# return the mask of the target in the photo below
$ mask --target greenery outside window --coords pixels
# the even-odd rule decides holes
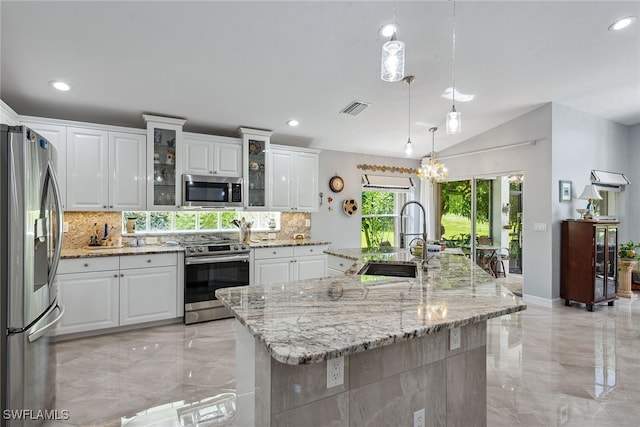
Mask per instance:
[[[374,248],[378,248],[381,246],[397,246],[399,233],[399,212],[402,206],[407,199],[407,193],[399,192],[369,191],[363,191],[361,207],[362,211],[361,228],[361,247]]]
[[[252,231],[275,231],[280,230],[280,212],[239,212],[233,211],[217,212],[205,211],[149,212],[143,211],[133,212],[122,212],[122,233],[126,233],[126,223],[128,218],[135,218],[135,227],[137,233],[157,233],[165,234],[177,232],[199,232],[232,231],[237,229],[232,220],[240,220],[244,217],[247,222],[253,222]],[[271,220],[275,220],[276,228],[268,228]]]

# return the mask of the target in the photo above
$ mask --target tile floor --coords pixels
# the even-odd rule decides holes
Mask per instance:
[[[491,320],[487,326],[487,382],[488,426],[640,426],[640,300],[620,299],[614,307],[600,306],[592,313],[580,306],[549,308],[533,305],[523,312]],[[56,347],[58,368],[57,409],[69,409],[71,417],[67,424],[51,424],[57,426],[175,425],[171,422],[154,424],[141,418],[122,423],[121,417],[131,418],[138,413],[149,416],[148,408],[164,405],[171,408],[171,402],[196,400],[233,390],[235,369],[233,325],[231,319],[188,326],[178,324],[57,343]]]

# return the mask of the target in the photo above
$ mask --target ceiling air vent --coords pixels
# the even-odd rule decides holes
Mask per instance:
[[[355,116],[357,115],[366,109],[369,105],[369,104],[362,102],[358,101],[354,101],[351,103],[342,110],[341,113],[350,115]]]

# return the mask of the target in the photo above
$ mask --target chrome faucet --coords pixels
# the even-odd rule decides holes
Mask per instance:
[[[400,247],[405,248],[405,236],[417,235],[421,235],[423,241],[422,258],[422,268],[426,270],[427,262],[427,234],[426,230],[427,226],[426,221],[426,212],[424,206],[420,202],[412,200],[412,201],[405,202],[400,211]],[[405,233],[403,220],[404,216],[404,212],[406,207],[411,204],[415,204],[419,206],[422,211],[423,227],[421,234],[417,233],[413,233],[409,234]]]

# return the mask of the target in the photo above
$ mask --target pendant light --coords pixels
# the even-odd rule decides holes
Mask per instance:
[[[404,77],[404,67],[405,45],[403,42],[396,39],[397,28],[395,20],[395,13],[396,5],[394,1],[393,14],[393,33],[390,40],[383,44],[382,48],[381,67],[381,80],[389,82],[396,82],[402,80]]]
[[[456,111],[455,106],[455,56],[456,40],[455,21],[456,13],[455,0],[453,0],[453,22],[452,45],[452,107],[451,111],[447,113],[446,120],[446,130],[447,134],[461,133],[461,113]]]
[[[410,157],[413,153],[413,144],[410,137],[411,129],[411,83],[415,80],[415,76],[409,75],[411,76],[407,76],[403,79],[408,85],[408,90],[409,94],[408,99],[409,99],[408,104],[408,139],[405,145],[405,152],[406,156]]]
[[[432,149],[429,161],[427,164],[423,163],[419,169],[418,176],[422,179],[427,179],[431,181],[431,183],[438,182],[444,180],[448,175],[448,170],[445,165],[438,161],[437,162],[435,151],[435,139],[434,135],[438,128],[436,127],[431,127],[428,131],[432,133]]]

